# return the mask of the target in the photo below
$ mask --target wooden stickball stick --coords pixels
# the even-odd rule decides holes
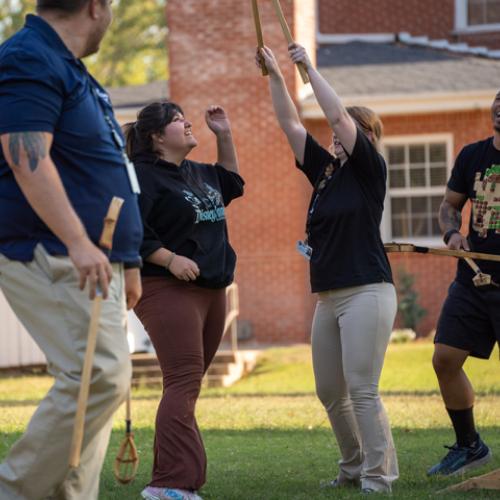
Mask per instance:
[[[288,45],[295,43],[290,31],[289,27],[283,13],[281,5],[279,0],[272,0],[284,34],[287,41]],[[306,84],[310,82],[306,67],[303,63],[298,63],[297,67],[302,79],[303,83]]]
[[[77,405],[70,451],[69,466],[74,469],[78,467],[80,463],[81,451],[84,434],[85,416],[87,405],[96,344],[102,303],[102,294],[98,293],[94,299],[92,305],[91,315],[88,333],[87,344],[82,373]],[[111,251],[114,230],[124,200],[117,197],[113,197],[104,222],[104,226],[99,245]]]
[[[473,259],[500,262],[500,255],[492,254],[470,251],[433,248],[418,246],[411,244],[391,242],[384,245],[386,252],[405,252],[426,253],[436,255],[457,257],[460,258],[469,258]]]
[[[259,50],[259,60],[261,65],[262,75],[266,76],[269,74],[267,69],[265,63],[264,59],[260,53],[260,49],[264,47],[264,44],[261,24],[258,4],[258,0],[252,0],[252,8],[255,27],[257,39],[257,46]]]

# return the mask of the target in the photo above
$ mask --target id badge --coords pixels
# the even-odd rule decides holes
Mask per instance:
[[[124,154],[124,159],[127,172],[131,187],[133,193],[136,194],[140,194],[140,188],[135,169],[134,165],[130,160],[126,154]]]
[[[296,246],[297,250],[306,260],[310,261],[312,254],[313,249],[308,244],[303,241],[298,241]]]

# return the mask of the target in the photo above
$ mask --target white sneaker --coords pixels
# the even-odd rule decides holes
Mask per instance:
[[[204,500],[195,492],[191,491],[182,489],[170,488],[163,488],[148,486],[141,493],[142,498],[146,500]]]

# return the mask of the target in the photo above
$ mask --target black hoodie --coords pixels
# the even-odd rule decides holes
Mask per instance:
[[[141,255],[145,264],[142,270],[142,276],[174,276],[163,267],[147,262],[147,257],[162,247],[193,260],[199,265],[200,275],[193,284],[208,288],[223,288],[232,282],[237,257],[229,242],[224,208],[235,198],[242,196],[244,181],[238,174],[232,172],[217,164],[213,165],[184,160],[180,166],[165,161],[152,154],[137,154],[132,159],[135,165],[141,189],[139,202],[144,228],[144,237],[141,249]]]

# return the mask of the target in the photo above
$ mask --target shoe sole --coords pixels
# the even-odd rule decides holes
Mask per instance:
[[[487,463],[492,459],[492,454],[489,450],[488,454],[481,458],[470,463],[465,465],[456,471],[452,473],[448,474],[448,476],[455,476],[463,474],[468,471],[476,468],[486,464]]]
[[[160,498],[156,496],[141,492],[141,497],[146,500],[160,500]]]

